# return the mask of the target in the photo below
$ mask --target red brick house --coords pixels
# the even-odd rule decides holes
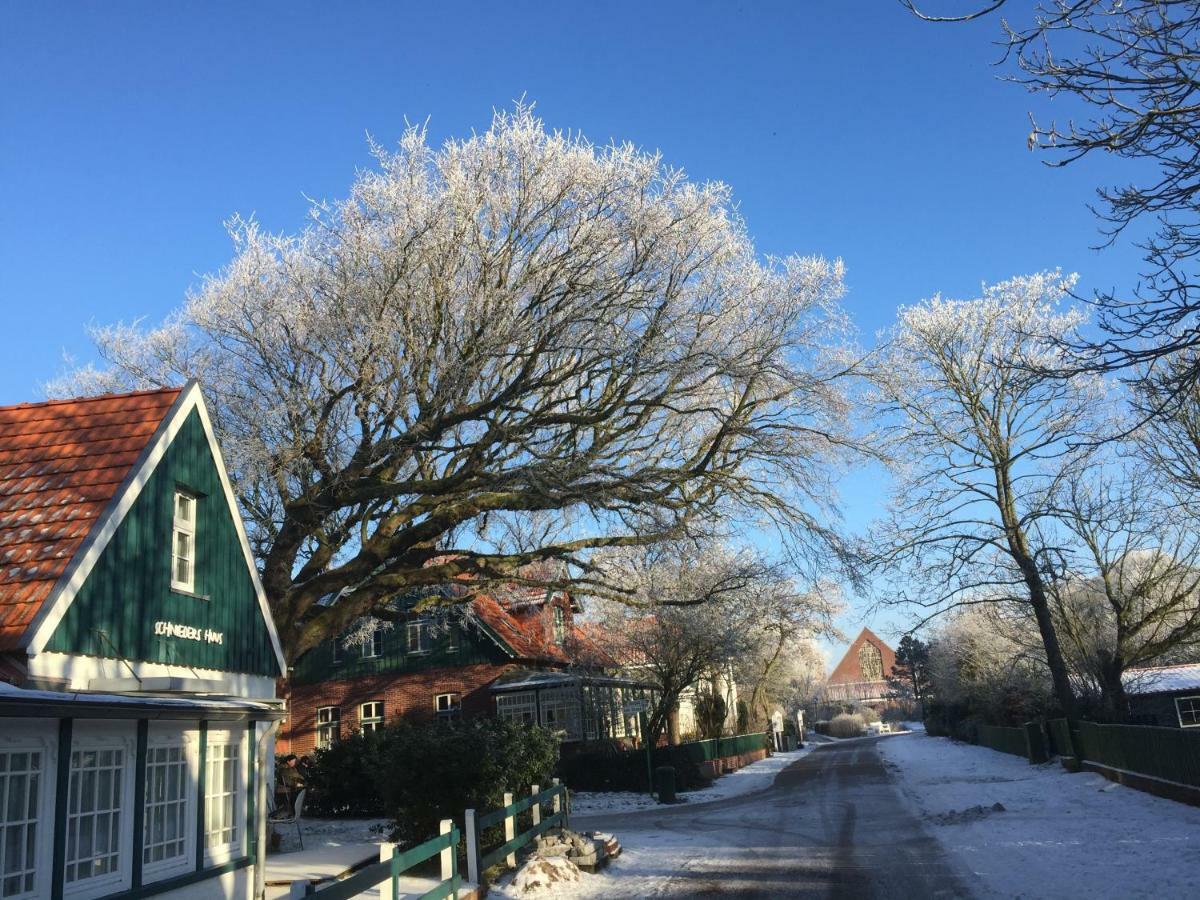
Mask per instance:
[[[893,690],[887,679],[892,675],[895,665],[895,651],[868,628],[863,628],[827,680],[823,692],[823,700],[828,703],[857,703],[875,707],[887,706]]]
[[[360,730],[371,730],[402,719],[414,722],[450,721],[490,715],[557,728],[566,742],[630,737],[636,723],[623,713],[626,703],[644,695],[650,687],[612,674],[617,664],[574,624],[578,605],[567,593],[515,589],[474,599],[463,614],[408,614],[395,622],[356,631],[357,640],[327,641],[301,658],[290,674],[286,691],[290,715],[281,732],[281,751],[303,755]]]

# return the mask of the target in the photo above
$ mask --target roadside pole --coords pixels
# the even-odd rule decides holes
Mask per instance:
[[[648,737],[648,719],[644,707],[638,714],[642,739],[646,753],[646,761],[648,781],[648,792],[653,798],[654,790],[653,779],[652,756],[650,744]]]

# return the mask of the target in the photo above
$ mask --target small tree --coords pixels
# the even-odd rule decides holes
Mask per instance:
[[[913,635],[907,634],[901,638],[896,651],[893,669],[887,680],[900,697],[911,697],[918,703],[923,703],[928,692],[929,645]]]

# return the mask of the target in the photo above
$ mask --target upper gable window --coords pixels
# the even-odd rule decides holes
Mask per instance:
[[[174,508],[172,546],[172,564],[171,587],[180,591],[195,592],[195,569],[197,506],[197,496],[177,489],[174,495]]]
[[[555,606],[553,609],[553,622],[554,642],[560,646],[565,643],[566,636],[565,614],[561,606]]]

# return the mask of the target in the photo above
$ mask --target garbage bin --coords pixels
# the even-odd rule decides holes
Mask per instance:
[[[660,766],[655,769],[655,784],[659,802],[664,803],[672,803],[676,801],[676,773],[673,766]]]

